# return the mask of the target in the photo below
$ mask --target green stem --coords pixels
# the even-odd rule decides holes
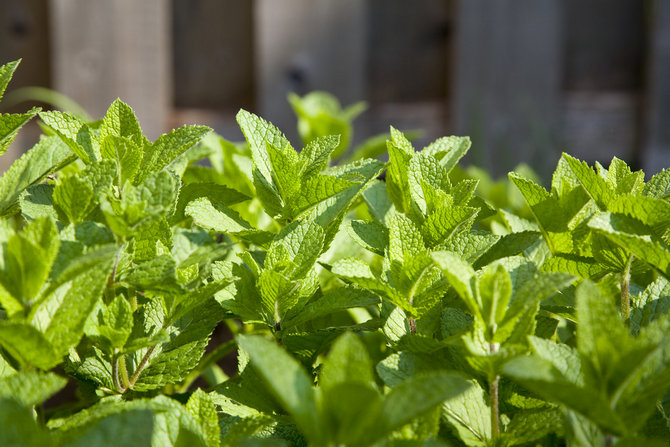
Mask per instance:
[[[130,386],[127,369],[125,355],[121,355],[119,360],[119,364],[118,368],[119,368],[121,382],[122,386],[126,389],[130,387]]]
[[[134,372],[129,381],[129,385],[130,387],[134,386],[138,379],[142,371],[146,365],[156,346],[154,345],[149,348],[141,360]]]
[[[122,385],[119,378],[120,356],[116,354],[112,362],[112,374],[113,384],[117,392],[121,393],[125,392],[127,388]]]
[[[622,316],[626,324],[629,325],[630,321],[630,297],[629,292],[630,272],[633,259],[633,255],[630,255],[626,264],[623,274],[621,285],[621,297],[620,301],[621,311]]]
[[[491,430],[492,440],[498,437],[500,432],[499,425],[499,375],[494,375],[489,378],[489,400],[491,424]],[[490,343],[489,350],[492,353],[496,353],[499,347],[498,343]]]

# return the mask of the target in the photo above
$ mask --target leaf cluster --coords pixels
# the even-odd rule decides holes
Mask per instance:
[[[494,186],[484,173],[457,167],[471,145],[468,137],[443,137],[417,151],[406,134],[393,128],[382,140],[388,163],[369,157],[380,152],[378,138],[342,159],[351,142],[352,119],[363,110],[361,104],[344,109],[326,93],[289,97],[297,114],[303,148],[297,151],[277,127],[250,112],[240,111],[236,118],[247,141],[233,144],[202,126],[184,126],[150,142],[143,134],[132,108],[116,99],[102,119],[90,123],[64,112],[35,110],[23,115],[0,115],[0,149],[5,149],[23,122],[38,116],[45,135],[0,178],[0,421],[0,445],[90,446],[115,444],[145,446],[546,446],[665,445],[670,437],[670,171],[664,170],[647,181],[616,157],[607,169],[597,163],[594,168],[564,153],[547,192],[524,168]],[[0,95],[16,67],[17,62],[0,67]],[[235,351],[233,371],[221,369]],[[229,331],[226,342],[212,335]],[[76,388],[74,398],[61,390]]]

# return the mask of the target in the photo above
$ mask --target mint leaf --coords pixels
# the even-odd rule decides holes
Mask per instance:
[[[0,214],[5,215],[11,214],[21,193],[28,187],[38,182],[52,172],[74,160],[72,153],[57,137],[42,137],[38,143],[19,158],[0,178]]]
[[[92,163],[98,161],[98,155],[92,146],[88,144],[87,140],[90,135],[90,129],[78,118],[67,113],[56,111],[39,112],[39,116],[42,120],[69,148],[74,153],[86,164]]]
[[[662,199],[666,199],[670,194],[670,169],[663,169],[662,171],[656,174],[644,185],[642,193],[647,196]]]
[[[131,107],[117,98],[109,107],[102,121],[100,128],[100,140],[103,141],[109,136],[121,138],[111,140],[124,141],[121,139],[128,139],[138,147],[142,147],[144,140],[140,126],[134,112]]]
[[[67,380],[53,373],[48,373],[32,370],[24,370],[11,375],[0,378],[0,400],[5,399],[11,399],[25,407],[29,407],[39,405],[61,389],[66,385]]]
[[[7,86],[12,78],[15,71],[22,59],[18,59],[20,60],[13,61],[0,66],[0,99],[2,99]]]
[[[293,418],[308,438],[317,442],[324,436],[320,431],[319,411],[317,405],[317,397],[311,380],[296,360],[272,342],[258,336],[237,336],[238,345],[249,354],[250,362],[282,406]]]
[[[27,112],[20,114],[0,114],[0,155],[6,152],[12,142],[15,138],[20,128],[33,118],[37,114],[40,109],[38,108],[34,108]]]
[[[216,408],[212,400],[209,395],[199,389],[190,396],[185,408],[193,415],[194,419],[198,422],[206,436],[208,447],[219,447],[219,429],[218,418]]]
[[[16,322],[5,321],[0,321],[0,344],[9,355],[22,366],[34,366],[47,371],[61,362],[61,358],[47,339],[39,330],[34,327],[27,324]]]
[[[23,232],[12,235],[6,243],[4,250],[4,267],[0,272],[0,282],[11,296],[24,306],[29,306],[49,277],[49,272],[58,252],[60,243],[56,226],[52,220],[43,218],[34,221],[25,227]],[[14,305],[8,309],[11,313],[17,310]],[[3,300],[3,305],[8,304],[10,300]]]
[[[184,126],[160,137],[153,143],[144,142],[142,159],[139,170],[134,180],[135,185],[141,184],[150,175],[163,169],[190,148],[201,140],[211,129],[204,126]]]

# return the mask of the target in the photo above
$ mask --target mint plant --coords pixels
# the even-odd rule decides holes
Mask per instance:
[[[487,175],[457,167],[471,145],[467,137],[444,137],[417,151],[406,134],[393,128],[385,139],[388,163],[364,156],[378,150],[357,150],[344,161],[334,162],[350,146],[351,122],[361,106],[343,109],[330,96],[315,94],[290,99],[298,114],[303,147],[298,151],[274,125],[245,110],[236,115],[246,141],[235,144],[201,126],[185,126],[151,141],[144,137],[132,108],[117,99],[99,121],[88,122],[67,113],[34,110],[25,115],[0,115],[7,145],[23,121],[38,116],[45,135],[0,178],[0,445],[79,446],[133,445],[144,446],[553,446],[666,445],[670,435],[670,211],[667,169],[644,181],[644,175],[615,158],[607,169],[562,155],[547,192],[526,168],[510,174],[510,181],[479,190]],[[0,67],[3,92],[17,63]],[[229,376],[220,365],[233,359],[237,371]],[[211,335],[224,329],[232,334],[224,343]]]

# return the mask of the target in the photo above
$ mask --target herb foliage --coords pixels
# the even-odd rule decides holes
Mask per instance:
[[[648,181],[615,157],[609,167],[591,166],[564,154],[557,165],[549,191],[519,172],[510,174],[511,183],[477,192],[482,173],[455,168],[470,146],[469,138],[445,136],[417,152],[405,134],[393,128],[385,138],[388,164],[367,156],[379,153],[379,136],[350,152],[352,120],[362,107],[342,108],[330,95],[315,93],[289,99],[298,114],[304,148],[298,152],[276,127],[253,114],[242,110],[237,117],[247,143],[231,143],[202,126],[184,126],[150,142],[143,134],[131,108],[117,99],[100,121],[85,122],[67,113],[37,110],[0,117],[0,150],[4,151],[25,122],[38,115],[46,134],[0,178],[0,445],[70,446],[253,446],[257,445],[364,446],[668,445],[670,420],[670,170],[661,171]],[[238,372],[229,378],[216,363],[237,348]],[[233,331],[233,340],[211,347],[210,336],[219,325]],[[69,384],[76,385],[77,395],[55,407],[51,398]],[[19,62],[0,67],[1,95]]]

